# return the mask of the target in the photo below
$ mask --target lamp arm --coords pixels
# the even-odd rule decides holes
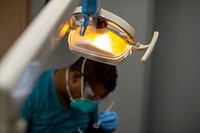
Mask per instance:
[[[148,46],[147,50],[146,51],[141,59],[142,62],[144,63],[147,59],[148,58],[149,58],[154,49],[156,43],[159,35],[159,32],[157,31],[155,31],[151,41],[149,45]]]
[[[138,42],[134,43],[130,43],[132,44],[132,50],[146,50],[142,58],[141,59],[142,62],[144,63],[147,59],[148,58],[150,57],[151,53],[152,53],[158,38],[159,34],[159,32],[157,31],[155,31],[151,41],[148,45],[141,44]]]
[[[86,30],[89,22],[89,17],[95,14],[98,14],[100,11],[100,0],[82,0],[82,14],[84,18],[84,20],[82,24],[81,25],[81,29],[79,34],[81,35],[79,36],[84,36]]]

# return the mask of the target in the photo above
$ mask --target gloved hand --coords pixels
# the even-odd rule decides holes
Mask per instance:
[[[111,111],[109,112],[102,112],[100,116],[101,121],[100,125],[105,132],[110,132],[114,131],[116,127],[118,122],[118,118],[116,112]]]

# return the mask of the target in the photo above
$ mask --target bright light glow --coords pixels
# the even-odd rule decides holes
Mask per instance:
[[[65,35],[69,28],[69,25],[68,24],[64,24],[59,33],[59,37],[63,37]]]
[[[112,50],[112,43],[110,38],[108,34],[102,34],[104,35],[97,36],[94,40],[94,45],[99,48],[108,52],[111,52]]]
[[[129,51],[132,50],[132,46],[130,45],[122,38],[115,33],[111,31],[108,30],[110,29],[97,29],[92,26],[88,26],[84,35],[85,36],[81,36],[79,35],[80,27],[77,28],[71,31],[68,37],[69,46],[75,49],[81,53],[81,52],[85,51],[85,54],[90,54],[103,57],[106,58],[120,58],[127,54],[129,54]],[[78,48],[78,49],[75,48],[79,47]]]

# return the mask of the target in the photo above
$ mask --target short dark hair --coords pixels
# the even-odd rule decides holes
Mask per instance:
[[[101,83],[108,91],[109,92],[113,91],[115,89],[117,80],[117,73],[116,66],[102,63],[98,62],[93,60],[87,59],[85,63],[84,74],[84,82],[88,82],[90,86],[91,85],[95,85],[97,83]],[[69,67],[71,71],[77,71],[81,73],[81,69],[82,63],[84,59],[84,57],[80,57],[76,62]]]

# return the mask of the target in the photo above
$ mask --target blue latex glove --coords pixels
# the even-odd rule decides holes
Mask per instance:
[[[100,116],[101,121],[100,125],[105,132],[110,132],[114,131],[116,127],[118,122],[118,118],[116,112],[111,111],[109,112],[102,112]]]

